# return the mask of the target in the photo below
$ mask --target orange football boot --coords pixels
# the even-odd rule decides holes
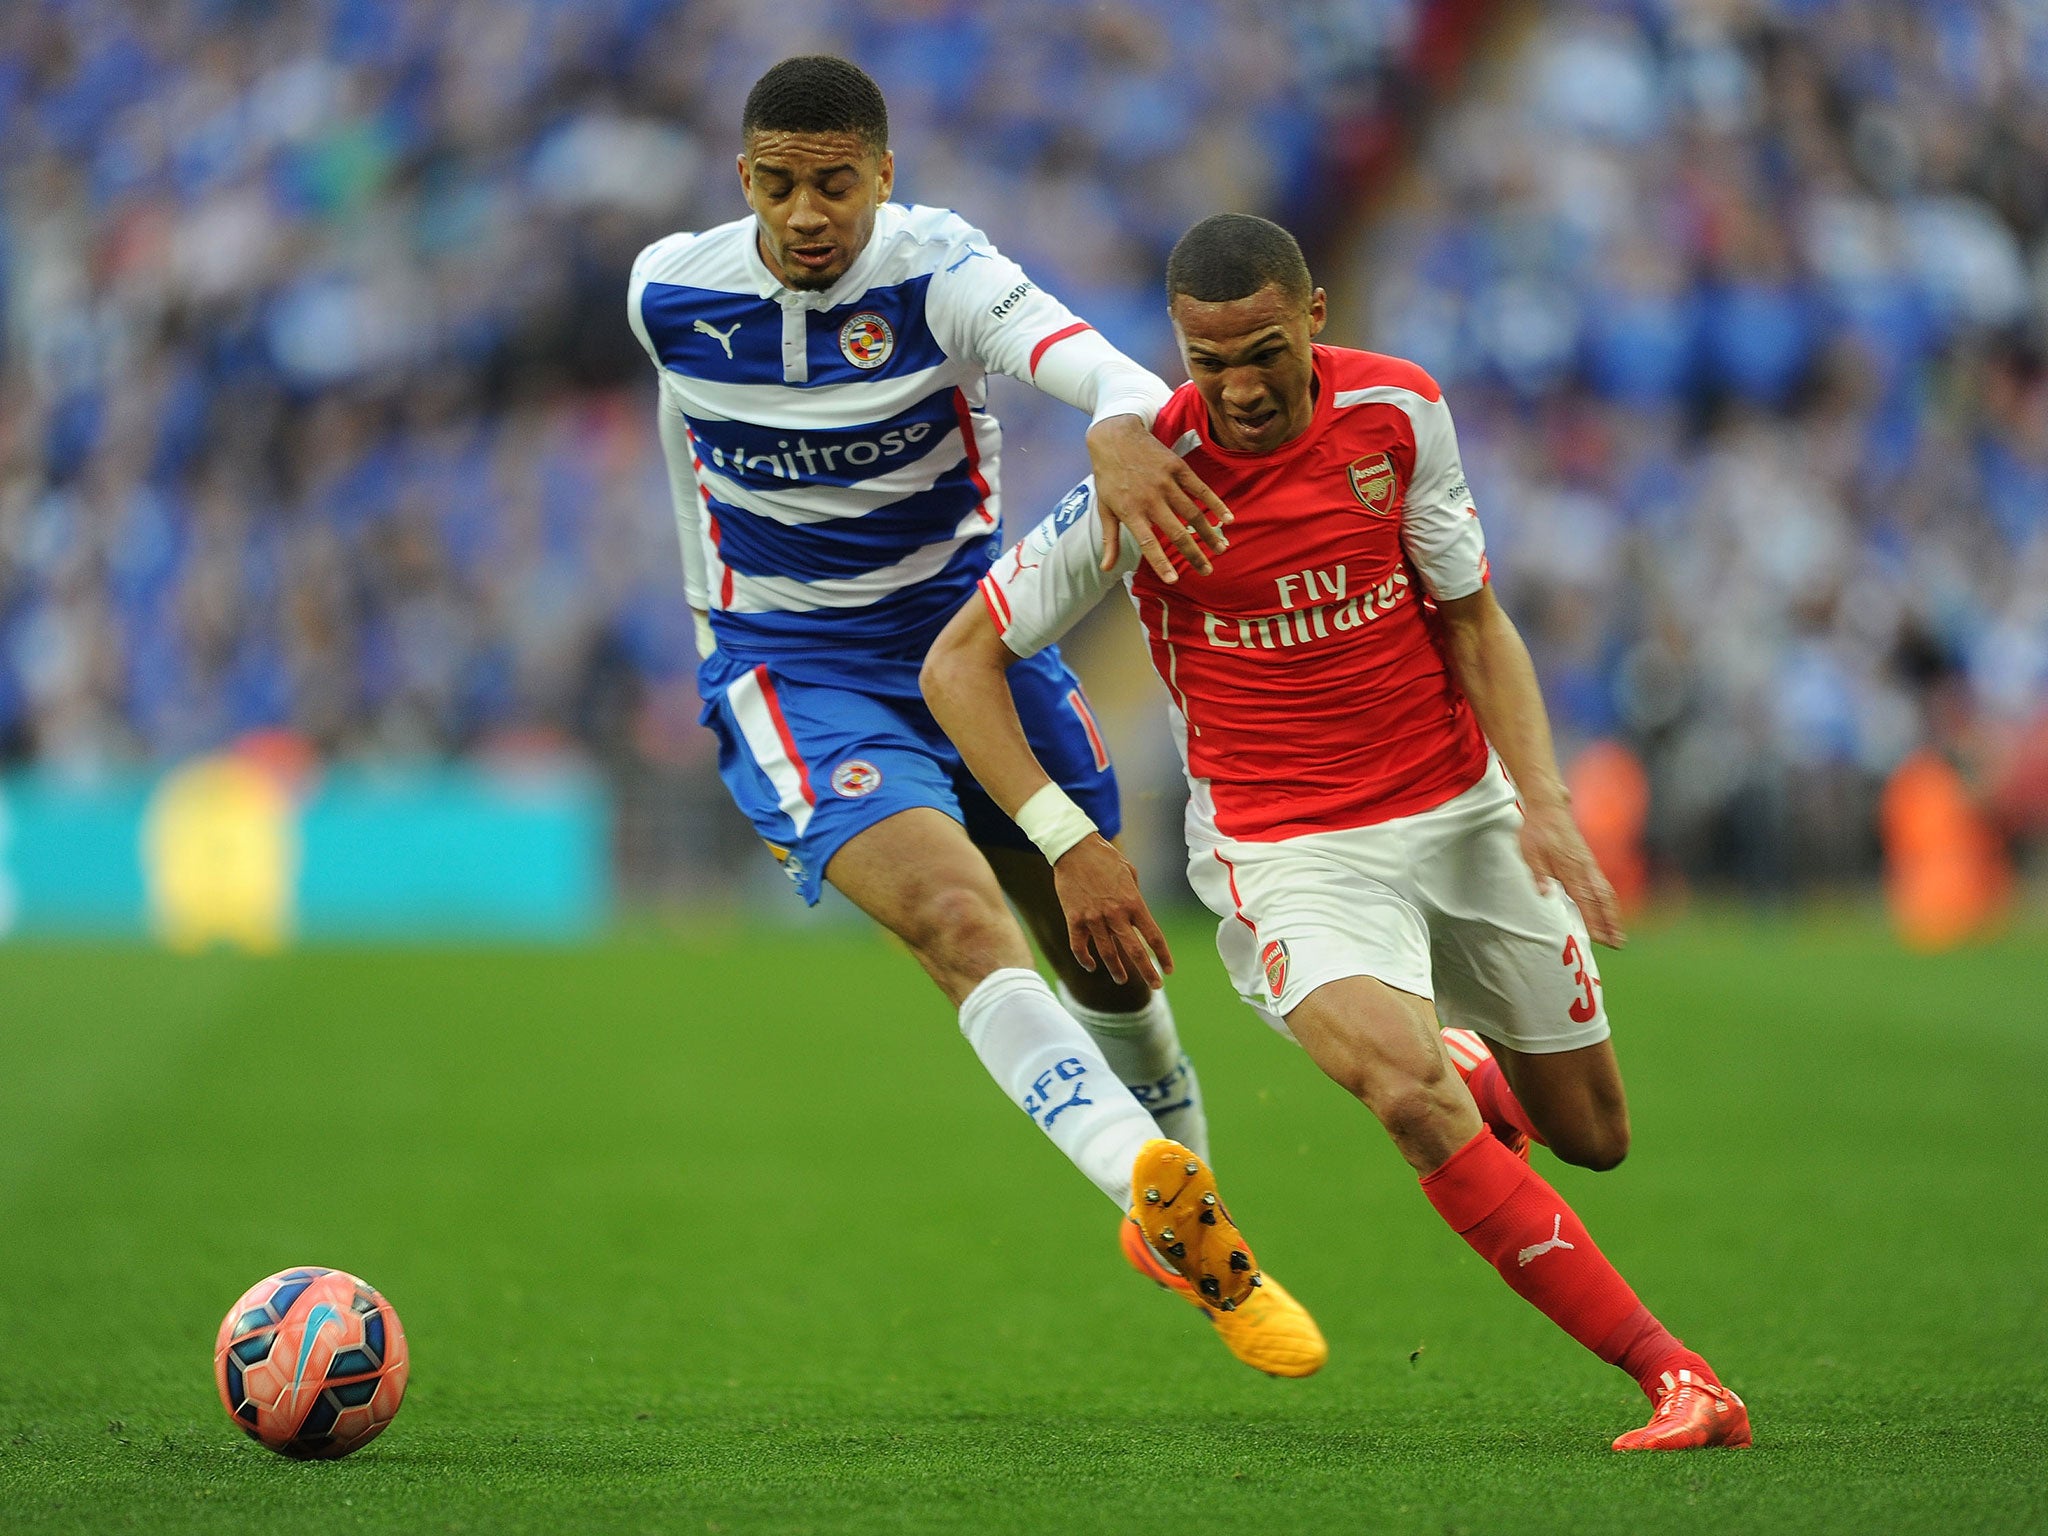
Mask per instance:
[[[1222,1314],[1235,1310],[1260,1286],[1256,1260],[1218,1195],[1212,1172],[1189,1148],[1169,1139],[1155,1138],[1144,1145],[1133,1164],[1131,1218],[1152,1248],[1187,1279],[1199,1300]]]
[[[1447,1054],[1459,1076],[1469,1087],[1471,1075],[1493,1057],[1483,1038],[1472,1031],[1460,1028],[1443,1028],[1441,1034]],[[1516,1130],[1504,1136],[1495,1128],[1489,1125],[1498,1139],[1513,1153],[1527,1163],[1530,1159],[1531,1140],[1527,1133]]]
[[[1121,1223],[1121,1246],[1126,1259],[1140,1274],[1179,1296],[1206,1316],[1229,1351],[1246,1365],[1275,1377],[1300,1378],[1314,1374],[1328,1359],[1328,1346],[1312,1316],[1270,1275],[1261,1274],[1257,1285],[1245,1302],[1227,1313],[1205,1305],[1190,1282],[1164,1265],[1152,1250],[1134,1218]]]
[[[1673,1375],[1669,1370],[1662,1375],[1664,1390],[1657,1396],[1655,1409],[1647,1425],[1619,1436],[1611,1447],[1616,1451],[1677,1451],[1718,1447],[1745,1448],[1752,1446],[1752,1431],[1746,1406],[1731,1389],[1699,1378],[1688,1368]]]

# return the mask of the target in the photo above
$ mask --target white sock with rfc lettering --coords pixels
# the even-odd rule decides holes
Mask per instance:
[[[961,1029],[990,1074],[1034,1120],[1053,1143],[1123,1211],[1129,1208],[1132,1167],[1142,1147],[1162,1132],[1124,1085],[1085,1028],[1063,1009],[1039,973],[1019,967],[995,970],[968,995],[960,1009]]]
[[[1062,982],[1056,991],[1061,1004],[1094,1038],[1108,1064],[1157,1124],[1161,1135],[1182,1143],[1206,1161],[1210,1157],[1205,1113],[1199,1080],[1180,1043],[1168,999],[1163,990],[1152,992],[1144,1008],[1134,1013],[1115,1013],[1085,1007]]]

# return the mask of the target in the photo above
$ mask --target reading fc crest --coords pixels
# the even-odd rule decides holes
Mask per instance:
[[[840,328],[838,340],[843,356],[855,367],[865,370],[875,369],[885,363],[893,350],[894,337],[892,328],[880,314],[864,310],[851,318]]]
[[[1353,462],[1348,469],[1350,485],[1361,504],[1373,515],[1384,517],[1392,514],[1397,483],[1395,471],[1389,455],[1382,452],[1363,457]]]
[[[874,791],[882,782],[881,770],[867,760],[853,759],[840,764],[831,775],[832,789],[843,798],[860,798]]]

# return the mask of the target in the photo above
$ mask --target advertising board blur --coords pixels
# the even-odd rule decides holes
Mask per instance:
[[[193,951],[222,946],[261,952],[302,940],[569,941],[594,933],[607,918],[611,889],[609,800],[600,779],[572,766],[310,768],[229,751],[193,760],[162,774],[79,777],[40,770],[0,778],[0,935],[12,937],[151,937],[174,949]]]

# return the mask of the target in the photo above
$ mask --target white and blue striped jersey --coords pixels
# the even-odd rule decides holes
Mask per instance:
[[[735,660],[769,661],[822,652],[916,659],[999,553],[1001,428],[985,408],[987,373],[1006,372],[1103,416],[1133,410],[1149,421],[1169,391],[1098,337],[953,212],[888,203],[878,210],[872,239],[838,283],[821,292],[787,289],[761,259],[754,217],[657,241],[635,261],[628,300],[631,324],[659,370],[664,427],[691,606],[708,610],[719,650]]]

